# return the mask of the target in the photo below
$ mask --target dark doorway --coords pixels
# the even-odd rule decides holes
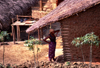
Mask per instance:
[[[57,0],[56,3],[57,1],[57,6],[63,1],[65,0]]]

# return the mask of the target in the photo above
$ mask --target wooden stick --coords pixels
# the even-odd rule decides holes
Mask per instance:
[[[38,36],[39,40],[41,40],[40,35],[40,27],[38,30]]]
[[[51,28],[51,22],[50,24],[50,30]]]
[[[20,25],[19,28],[19,42],[21,40],[20,37]]]
[[[15,30],[13,24],[12,26],[12,34],[14,43],[15,45]],[[12,18],[12,25],[14,22],[14,18]]]
[[[31,18],[33,16],[25,16],[21,15],[23,16],[19,15],[18,17],[30,17]]]
[[[43,28],[41,28],[41,38],[43,38]]]
[[[17,42],[18,40],[18,34],[19,36],[18,31],[18,25],[17,28]]]
[[[42,11],[42,0],[40,0],[40,11]]]
[[[12,31],[13,41],[15,45],[15,32],[13,24],[12,27]]]
[[[5,45],[3,45],[3,66],[4,64],[4,57],[5,49]]]
[[[20,28],[18,24],[17,27],[17,41],[20,41]]]

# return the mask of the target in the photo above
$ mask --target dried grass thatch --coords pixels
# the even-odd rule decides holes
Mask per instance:
[[[22,15],[26,13],[29,8],[31,8],[31,6],[34,6],[38,0],[0,0],[0,11],[1,9],[0,14],[0,30],[3,29],[3,30],[7,30],[11,23],[11,18],[13,18],[17,15]]]
[[[59,5],[57,5],[59,6],[44,17],[39,20],[39,21],[34,24],[29,28],[25,31],[28,33],[29,33],[34,30],[38,28],[40,28],[47,25],[48,24],[52,23],[56,21],[58,21],[73,15],[85,10],[96,5],[100,3],[100,0],[65,0]]]

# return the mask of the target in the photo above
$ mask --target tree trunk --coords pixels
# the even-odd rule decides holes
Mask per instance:
[[[35,68],[36,68],[36,61],[35,58],[36,60],[35,53],[35,45],[33,45],[34,57]]]
[[[39,67],[38,56],[38,44],[37,47],[37,64]]]
[[[90,59],[89,68],[91,68],[92,58],[92,44],[91,42],[90,51]]]
[[[83,52],[82,47],[81,45],[81,49],[83,60],[83,64],[85,61],[84,55]]]
[[[3,45],[3,66],[4,64],[4,57],[5,49],[5,45]]]

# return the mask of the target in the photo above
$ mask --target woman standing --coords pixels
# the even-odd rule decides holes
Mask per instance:
[[[53,31],[55,30],[51,29],[48,31],[50,32],[49,36],[48,36],[43,40],[48,43],[49,43],[49,59],[51,62],[53,58],[54,62],[55,60],[54,56],[55,58],[55,53],[56,43],[56,37],[58,33],[60,30]],[[50,41],[51,42],[46,41],[49,37]]]

